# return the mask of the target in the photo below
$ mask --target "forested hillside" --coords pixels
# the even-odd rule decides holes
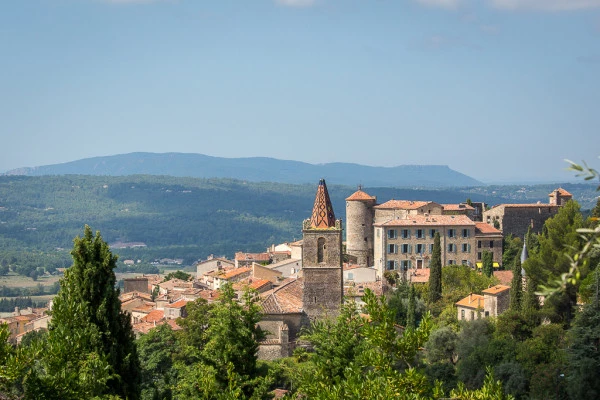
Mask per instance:
[[[51,268],[69,265],[68,248],[85,223],[95,230],[100,230],[108,244],[141,242],[147,247],[114,249],[122,257],[133,257],[147,261],[156,258],[182,258],[187,265],[210,254],[232,256],[237,251],[261,251],[270,244],[301,238],[301,222],[311,214],[316,184],[298,185],[259,183],[222,179],[179,178],[162,176],[133,176],[111,177],[69,175],[36,177],[0,176],[0,259],[17,259],[31,267],[43,265]],[[392,199],[430,200],[442,203],[460,202],[469,197],[474,201],[484,201],[489,204],[524,201],[514,197],[514,192],[524,197],[528,192],[517,193],[517,188],[510,187],[504,194],[499,186],[493,191],[486,187],[478,188],[443,190],[421,190],[382,188],[365,188],[382,202]],[[340,186],[329,180],[330,192],[337,217],[345,218],[345,198],[355,191],[356,187]],[[594,187],[586,185],[566,185],[566,189],[572,192],[576,198],[593,196]],[[549,186],[535,189],[542,195],[526,201],[547,201],[546,195],[553,187]]]

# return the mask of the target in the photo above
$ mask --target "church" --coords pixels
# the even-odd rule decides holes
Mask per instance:
[[[321,179],[318,186],[311,217],[303,222],[302,262],[303,266],[302,277],[286,279],[277,287],[261,295],[263,317],[258,326],[269,334],[260,344],[258,353],[259,359],[273,359],[290,356],[295,348],[301,329],[310,325],[311,321],[321,318],[335,318],[339,313],[343,302],[342,235],[342,219],[336,219],[325,181]]]

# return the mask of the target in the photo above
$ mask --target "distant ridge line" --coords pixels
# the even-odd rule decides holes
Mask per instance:
[[[299,161],[283,160],[267,157],[226,158],[193,153],[159,153],[136,152],[125,154],[93,157],[64,163],[43,166],[16,168],[1,175],[41,176],[46,175],[95,175],[104,176],[149,175],[161,175],[181,177],[210,178],[228,178],[258,182],[270,182],[296,184],[313,183],[324,177],[332,184],[355,186],[359,183],[366,187],[452,187],[481,186],[485,184],[466,175],[451,169],[446,165],[401,165],[393,167],[379,167],[350,163],[336,162],[320,164],[311,164]]]

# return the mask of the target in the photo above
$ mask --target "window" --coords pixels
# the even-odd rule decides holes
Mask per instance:
[[[449,260],[448,263],[448,265],[454,265],[455,263],[455,261],[453,260]]]
[[[482,260],[482,252],[478,252],[477,254],[477,258],[478,260]]]
[[[462,236],[463,238],[467,238],[470,237],[470,230],[468,229],[463,229],[462,232]]]
[[[485,317],[489,317],[489,311],[485,311]]]
[[[408,244],[402,244],[401,247],[401,252],[404,254],[410,254],[412,249],[411,250],[412,246]]]
[[[430,228],[429,233],[430,238],[434,238],[436,231],[436,229],[431,229]]]
[[[462,260],[462,265],[467,266],[468,264],[468,260]]]
[[[410,237],[410,230],[408,229],[404,229],[401,231],[401,235],[403,239],[411,238]]]
[[[416,247],[416,254],[421,254],[425,252],[425,245],[423,244],[417,244]]]
[[[470,244],[464,243],[462,245],[462,251],[463,253],[467,253],[470,252]]]
[[[471,320],[474,320],[475,318],[475,312],[473,311],[471,311]]]
[[[477,245],[478,248],[481,248],[482,246],[482,241],[480,240],[478,240]]]
[[[397,231],[394,229],[390,229],[387,231],[388,239],[396,239],[397,237]]]
[[[489,247],[492,248],[494,247],[494,242],[492,241],[489,242]]]
[[[348,273],[347,279],[349,280],[353,280],[353,273],[349,272],[351,273]]]
[[[402,260],[400,265],[402,270],[405,271],[411,268],[411,261],[409,260]]]
[[[325,253],[326,249],[325,238],[321,237],[317,239],[317,262],[319,263],[323,263],[325,258]]]
[[[450,243],[447,248],[448,248],[448,252],[456,252],[456,244]]]
[[[432,253],[433,253],[434,244],[430,244],[429,247],[429,252]]]
[[[448,232],[448,237],[450,238],[454,238],[456,235],[456,230],[454,229],[449,229]]]
[[[396,268],[396,261],[392,260],[388,260],[390,261],[387,261],[387,270],[395,270]]]
[[[416,236],[419,240],[420,239],[424,238],[425,234],[424,236],[424,230],[422,229],[417,229],[416,232]]]
[[[463,308],[461,311],[461,320],[464,320],[465,318],[465,311]]]
[[[396,254],[398,251],[398,246],[395,244],[389,244],[388,247],[388,254]]]

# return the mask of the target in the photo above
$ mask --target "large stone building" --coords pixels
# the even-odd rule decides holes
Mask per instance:
[[[372,267],[377,271],[377,276],[380,280],[386,270],[399,270],[402,277],[409,280],[415,269],[428,268],[433,248],[433,239],[436,232],[440,234],[443,265],[462,264],[474,267],[481,262],[483,250],[492,251],[495,266],[500,267],[502,252],[502,233],[491,226],[475,222],[469,217],[474,215],[475,208],[465,204],[440,204],[430,201],[417,201],[391,200],[378,205],[374,197],[360,189],[346,199],[347,223],[346,245],[348,254],[356,259],[356,264],[366,267]]]
[[[545,222],[548,218],[553,217],[564,204],[573,198],[571,194],[560,187],[549,194],[549,202],[546,204],[540,202],[532,204],[503,204],[497,205],[483,212],[483,221],[489,224],[498,226],[504,235],[512,234],[514,236],[523,238],[530,226],[533,232],[540,233]]]

